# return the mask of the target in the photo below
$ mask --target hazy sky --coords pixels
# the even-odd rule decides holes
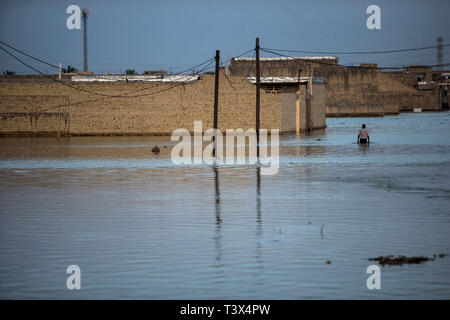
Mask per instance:
[[[450,0],[392,0],[388,1],[342,0],[317,0],[311,1],[277,0],[219,0],[170,0],[158,1],[130,0],[126,1],[112,0],[60,1],[54,0],[0,0],[0,39],[30,54],[55,64],[61,61],[65,67],[68,63],[81,70],[83,66],[82,30],[68,30],[66,26],[66,8],[73,3],[89,10],[88,27],[89,69],[97,73],[123,72],[127,69],[143,70],[162,69],[175,72],[193,66],[215,55],[215,49],[220,49],[223,61],[254,47],[255,37],[261,37],[261,47],[313,51],[368,51],[410,48],[436,45],[436,36],[444,36],[444,43],[450,43]],[[339,56],[342,64],[374,62],[382,66],[400,66],[410,64],[436,64],[436,49],[432,50],[390,54]],[[369,30],[366,26],[366,7],[375,3],[381,7],[381,30]],[[11,70],[21,73],[34,73],[0,51],[0,71]],[[43,72],[54,73],[53,68],[25,59]],[[450,62],[450,47],[444,49],[444,62]],[[303,56],[307,54],[291,54]]]

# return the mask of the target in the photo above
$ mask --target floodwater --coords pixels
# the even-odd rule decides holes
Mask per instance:
[[[93,137],[51,138],[1,138],[0,143],[0,298],[54,298],[71,299],[88,298],[189,299],[248,299],[438,298],[450,299],[450,256],[421,264],[381,267],[381,290],[369,290],[366,286],[368,258],[384,255],[429,256],[450,252],[450,113],[414,113],[382,118],[327,118],[328,128],[309,135],[280,137],[280,171],[274,176],[260,175],[258,169],[252,166],[173,165],[170,156],[171,143],[169,137]],[[77,264],[81,270],[81,290],[66,290],[66,267]],[[372,143],[369,147],[356,145],[356,133],[363,122],[367,124]],[[156,144],[166,146],[159,155],[152,154],[149,149]]]

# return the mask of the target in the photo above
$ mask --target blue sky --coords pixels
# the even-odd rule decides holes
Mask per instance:
[[[1,0],[0,5],[0,39],[28,53],[55,64],[61,61],[65,67],[68,63],[81,70],[83,65],[82,30],[68,30],[66,26],[66,9],[71,3],[90,10],[88,22],[89,69],[97,73],[119,73],[131,68],[139,72],[146,70],[165,70],[175,72],[188,68],[214,56],[216,49],[220,49],[223,61],[254,47],[255,37],[261,37],[261,47],[315,51],[368,51],[410,48],[436,45],[436,36],[444,36],[444,43],[450,43],[450,0],[398,0],[394,1],[332,0],[299,1],[287,0],[262,0],[197,0],[172,0],[158,1],[130,0],[126,1],[110,0],[69,1],[61,0]],[[390,54],[339,56],[342,64],[369,62],[378,63],[382,66],[399,66],[411,64],[436,64],[436,50]],[[366,7],[375,3],[381,7],[381,30],[369,30],[366,26]],[[0,51],[0,71],[11,70],[21,73],[34,73]],[[25,59],[43,72],[54,73],[53,68]],[[444,49],[444,62],[450,62],[450,47]]]

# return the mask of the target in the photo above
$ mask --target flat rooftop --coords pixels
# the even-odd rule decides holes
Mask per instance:
[[[305,57],[264,57],[260,58],[260,61],[277,61],[298,60],[312,60],[310,61],[319,60],[333,60],[337,61],[339,57],[331,56],[307,56]],[[237,61],[255,61],[256,59],[257,58],[249,57],[243,57],[239,58],[232,58],[232,60]]]

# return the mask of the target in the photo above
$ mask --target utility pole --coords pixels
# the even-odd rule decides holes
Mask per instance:
[[[260,58],[259,51],[260,49],[259,38],[256,38],[256,49],[255,47],[256,53],[256,126],[257,148],[257,159],[259,159],[259,141],[260,119]]]
[[[437,70],[442,70],[443,60],[443,38],[441,37],[437,37]]]
[[[61,124],[60,126],[61,119],[61,108],[58,108],[57,112],[58,124],[58,130],[57,139],[59,143],[60,137]],[[59,62],[58,80],[61,81],[61,62]],[[59,94],[59,103],[61,106],[61,86],[58,86]]]
[[[87,9],[83,9],[82,11],[83,25],[83,31],[84,49],[84,71],[88,71],[88,67],[87,50],[87,19],[89,12]]]
[[[301,129],[300,116],[300,108],[301,88],[300,81],[302,69],[300,67],[298,70],[298,86],[296,104],[296,134],[300,134]]]
[[[312,129],[311,116],[311,101],[313,97],[312,96],[312,82],[313,68],[311,64],[310,63],[308,70],[308,79],[305,97],[306,99],[306,127],[306,131],[311,131]]]
[[[215,157],[216,153],[217,130],[218,128],[218,103],[219,83],[219,74],[220,68],[219,70],[220,62],[220,50],[216,50],[215,63],[215,81],[214,102],[214,114],[213,129],[215,130],[214,135],[214,145],[213,154]]]

